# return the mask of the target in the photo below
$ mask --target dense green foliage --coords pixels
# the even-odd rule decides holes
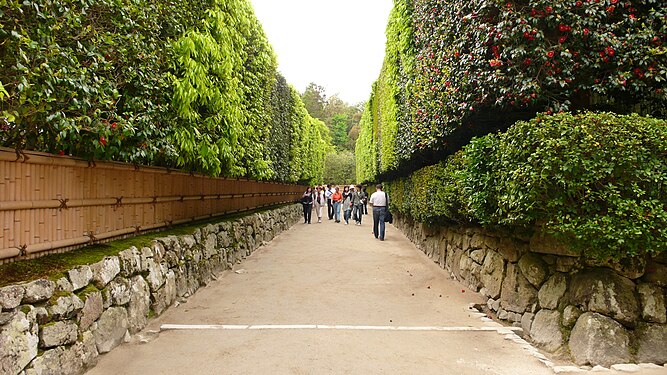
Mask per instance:
[[[654,254],[667,250],[667,121],[631,115],[623,116],[607,113],[585,113],[578,115],[564,114],[539,116],[531,121],[517,123],[504,133],[477,138],[446,161],[421,169],[409,177],[396,180],[388,184],[394,209],[426,222],[452,221],[463,223],[476,223],[488,228],[532,228],[536,225],[543,227],[545,231],[563,239],[589,256],[601,258]]]
[[[355,155],[351,152],[347,150],[339,151],[334,150],[326,156],[324,176],[324,182],[327,183],[348,185],[356,183],[356,170]]]
[[[395,8],[388,23],[385,63],[371,96],[369,122],[362,123],[360,134],[373,133],[373,137],[363,136],[357,149],[358,175],[370,180],[390,174],[393,170],[405,173],[456,151],[473,137],[506,128],[518,119],[530,119],[538,112],[553,112],[583,109],[600,109],[623,113],[636,112],[661,117],[666,116],[667,94],[664,89],[667,78],[667,24],[666,9],[660,0],[591,0],[556,2],[548,0],[515,1],[487,0],[395,0]]]
[[[324,155],[328,140],[325,128],[303,111],[301,100],[276,72],[276,59],[248,0],[218,0],[173,2],[140,0],[125,2],[102,0],[53,1],[0,1],[0,128],[0,144],[4,146],[78,156],[90,159],[101,159],[184,168],[214,175],[295,181],[305,181],[322,176]],[[275,98],[286,99],[276,103]]]

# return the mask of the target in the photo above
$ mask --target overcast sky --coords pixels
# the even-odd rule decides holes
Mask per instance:
[[[280,71],[299,92],[303,92],[308,83],[314,82],[324,87],[328,96],[338,94],[345,101],[351,104],[367,100],[370,94],[372,84],[378,77],[384,56],[385,40],[385,30],[389,13],[393,5],[393,0],[251,0],[258,18],[262,24],[265,32],[278,57]]]

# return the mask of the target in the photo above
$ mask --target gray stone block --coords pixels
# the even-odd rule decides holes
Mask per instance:
[[[540,255],[532,253],[529,253],[522,256],[518,263],[519,268],[521,272],[532,285],[539,288],[546,279],[548,275],[548,266],[542,259]]]
[[[5,310],[11,310],[19,306],[23,298],[25,293],[25,289],[21,286],[7,286],[0,289],[0,311]]]
[[[99,262],[90,265],[93,275],[92,279],[92,283],[99,289],[103,289],[112,280],[120,273],[120,262],[117,256],[106,257]]]
[[[76,324],[70,321],[58,321],[41,327],[39,334],[39,343],[41,348],[50,348],[58,346],[73,344],[77,340],[78,332],[78,328]]]
[[[560,325],[561,316],[560,312],[546,309],[542,309],[536,314],[531,326],[530,335],[535,343],[542,348],[550,352],[555,352],[563,346],[563,338]]]
[[[597,313],[587,312],[580,316],[571,333],[569,341],[569,348],[575,362],[579,365],[599,365],[608,367],[614,364],[630,362],[632,358],[629,347],[629,337],[628,333],[621,324],[610,318]]]
[[[47,300],[52,297],[55,290],[55,284],[53,281],[42,279],[40,279],[23,285],[25,292],[22,299],[22,303],[26,304],[30,304],[40,302]]]
[[[23,312],[18,311],[9,322],[2,326],[0,330],[0,373],[5,374],[18,374],[37,356],[39,339],[37,329],[35,322],[31,322]]]
[[[93,332],[98,352],[101,354],[106,353],[122,343],[128,328],[128,322],[127,311],[121,307],[111,307],[102,313]]]
[[[667,312],[665,300],[665,295],[662,288],[656,285],[643,283],[636,286],[639,294],[640,300],[642,318],[648,322],[665,324],[667,321]]]
[[[613,318],[630,327],[633,327],[639,316],[639,308],[637,299],[635,295],[635,284],[630,280],[617,274],[612,270],[601,268],[583,271],[573,276],[571,283],[571,300],[585,307],[584,310],[600,313]]]
[[[565,275],[561,273],[556,273],[550,277],[548,281],[541,287],[538,293],[538,297],[541,308],[552,309],[557,309],[559,302],[566,292],[567,286],[567,280]]]
[[[667,325],[661,324],[643,324],[636,330],[638,347],[637,356],[637,362],[643,362],[662,364],[667,363]]]
[[[85,265],[69,270],[68,273],[68,277],[72,285],[73,292],[74,291],[84,288],[92,281],[93,273],[89,265]]]

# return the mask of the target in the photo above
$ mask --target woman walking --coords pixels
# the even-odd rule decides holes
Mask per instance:
[[[325,188],[321,186],[317,186],[316,188],[314,202],[314,208],[318,219],[318,223],[322,223],[322,213],[323,207],[327,204],[324,189]]]
[[[311,224],[311,219],[313,204],[313,192],[311,187],[308,187],[304,193],[301,198],[301,202],[303,206],[304,220],[304,224]]]
[[[357,185],[357,186],[353,194],[352,202],[353,204],[353,216],[357,225],[361,225],[363,210],[364,203],[363,201],[364,197],[363,192],[361,189],[361,185]]]
[[[345,186],[343,192],[343,205],[344,215],[345,225],[348,225],[351,214],[352,208],[352,193],[349,186]]]
[[[334,192],[332,195],[332,198],[334,214],[335,221],[336,223],[340,223],[340,207],[342,203],[343,199],[342,195],[340,192],[339,187],[335,187]]]

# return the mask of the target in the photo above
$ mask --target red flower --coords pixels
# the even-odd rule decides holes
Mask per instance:
[[[582,1],[577,1],[575,5],[578,7],[582,6]]]
[[[115,122],[111,124],[111,128],[114,129],[117,127],[117,123]]]
[[[553,10],[554,9],[550,6],[547,6],[545,9],[546,13],[551,13]]]
[[[636,16],[634,14],[630,14],[629,17],[631,20],[636,20]]]
[[[615,4],[619,1],[617,0],[611,0],[612,5],[613,4]]]
[[[571,30],[571,27],[563,24],[559,25],[559,30],[562,32],[567,32]]]
[[[563,36],[559,38],[559,43],[564,43],[567,39],[567,37]]]
[[[65,155],[65,154],[64,150],[60,150],[58,153],[58,155],[62,155],[61,156]]]
[[[524,65],[530,65],[532,62],[533,61],[529,58],[526,58],[524,61]]]
[[[614,5],[609,7],[605,10],[609,13],[613,13],[615,9]]]
[[[608,56],[614,56],[615,52],[615,50],[610,46],[605,48],[605,51]]]
[[[584,28],[583,30],[583,34],[586,35],[588,35],[590,31],[589,30],[588,28]]]
[[[555,52],[553,51],[549,51],[548,53],[547,51],[547,55],[549,58],[553,58],[555,54]]]
[[[106,146],[107,145],[107,141],[104,136],[101,136],[99,140],[99,142],[102,146]]]
[[[489,63],[491,67],[503,66],[502,65],[502,61],[495,59],[492,60],[491,59]]]

